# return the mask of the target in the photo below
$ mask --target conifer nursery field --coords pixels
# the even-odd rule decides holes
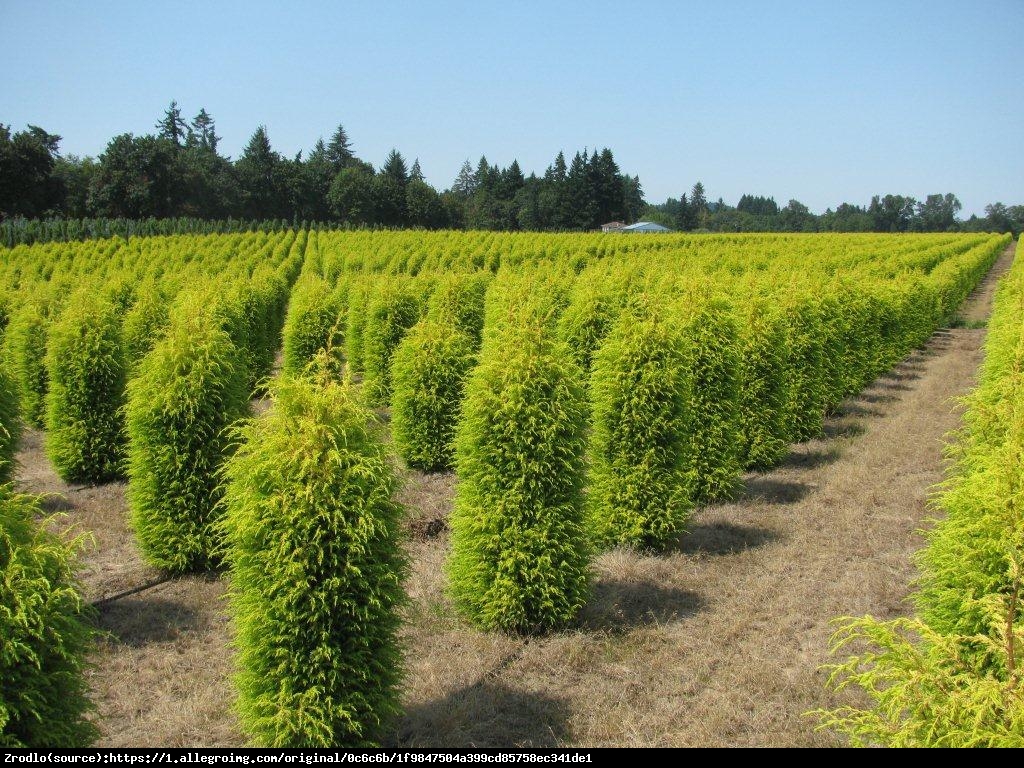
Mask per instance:
[[[0,249],[0,624],[0,743],[344,745],[610,745],[914,743],[934,712],[949,734],[974,726],[993,743],[1012,744],[1024,716],[1021,687],[1020,516],[965,501],[977,487],[999,500],[1020,497],[1020,413],[1007,405],[994,422],[985,409],[1018,392],[1020,267],[1002,292],[982,393],[972,400],[970,443],[944,507],[930,512],[925,503],[943,474],[942,439],[960,419],[953,400],[973,385],[995,282],[1013,260],[1009,234],[631,235],[296,230],[40,243]],[[956,649],[925,633],[936,686],[954,676],[959,697],[905,717],[906,699],[877,692],[905,681],[828,655],[834,617],[906,617],[920,527],[945,509],[952,518],[933,537],[922,594],[925,626],[959,639]],[[976,454],[1011,476],[984,486],[970,462]],[[914,648],[913,623],[872,637]],[[1003,543],[979,554],[962,543],[962,531]],[[936,743],[985,743],[976,735]]]

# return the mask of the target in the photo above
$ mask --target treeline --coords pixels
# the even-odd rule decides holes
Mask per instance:
[[[265,127],[259,126],[236,161],[219,153],[215,121],[204,108],[188,123],[173,101],[151,135],[116,135],[97,159],[60,155],[60,137],[34,125],[16,133],[0,123],[0,219],[178,219],[330,222],[354,226],[491,229],[510,230],[590,230],[609,220],[636,220],[645,205],[639,178],[621,172],[610,149],[577,152],[569,163],[561,151],[542,176],[524,174],[517,160],[504,169],[482,157],[474,168],[467,160],[449,189],[439,191],[425,181],[418,159],[409,165],[401,153],[393,149],[379,169],[356,156],[345,129],[339,125],[328,143],[320,139],[309,152],[286,157],[274,150]]]
[[[813,214],[802,202],[791,200],[781,208],[773,197],[744,194],[734,207],[720,199],[708,202],[703,184],[698,181],[690,191],[659,205],[648,205],[641,217],[681,231],[746,232],[1012,232],[1016,238],[1024,227],[1024,205],[1007,206],[1001,203],[986,205],[984,218],[973,215],[967,220],[957,219],[963,204],[952,194],[931,194],[922,201],[903,195],[874,195],[867,206],[844,203],[819,215]]]
[[[319,139],[310,151],[287,158],[273,149],[265,126],[258,127],[237,160],[220,154],[215,120],[204,108],[188,123],[174,101],[150,135],[125,134],[114,137],[97,158],[60,154],[61,137],[32,124],[18,133],[0,123],[0,222],[21,219],[160,221],[167,219],[225,222],[226,229],[183,229],[176,223],[166,233],[153,223],[150,234],[247,229],[256,221],[259,227],[315,222],[354,227],[552,231],[588,231],[608,222],[650,220],[680,231],[743,232],[880,232],[1011,231],[1016,237],[1024,227],[1024,205],[986,205],[984,217],[956,218],[963,206],[953,193],[928,195],[922,202],[904,195],[876,195],[866,207],[846,202],[817,216],[796,199],[781,207],[772,197],[744,194],[734,206],[709,199],[700,181],[687,193],[658,205],[646,205],[639,176],[622,173],[610,149],[577,151],[569,161],[561,151],[542,175],[525,175],[517,160],[504,168],[481,157],[475,166],[467,160],[449,188],[440,191],[426,182],[418,158],[410,165],[398,150],[392,150],[379,169],[356,155],[344,127],[339,125],[328,142]],[[18,223],[21,236],[7,230],[5,243],[98,236],[107,225],[69,224],[75,236],[48,225],[36,233]],[[129,226],[116,223],[110,234],[133,234]]]

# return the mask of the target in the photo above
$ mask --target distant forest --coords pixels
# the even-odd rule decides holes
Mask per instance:
[[[526,176],[516,160],[504,169],[481,157],[474,167],[467,159],[449,188],[439,191],[425,181],[417,158],[411,164],[394,148],[379,169],[357,156],[344,128],[340,124],[328,141],[319,140],[310,151],[286,158],[273,149],[265,126],[258,127],[237,160],[220,154],[215,120],[204,108],[188,122],[174,101],[149,135],[116,135],[97,158],[60,154],[61,137],[32,124],[18,133],[0,123],[0,220],[56,218],[77,219],[188,219],[317,222],[356,227],[406,227],[549,231],[587,231],[611,221],[653,220],[676,230],[726,232],[781,231],[1012,231],[1016,236],[1024,225],[1024,206],[987,205],[985,217],[958,218],[961,204],[953,194],[931,194],[923,201],[900,195],[876,195],[866,207],[846,203],[817,216],[796,199],[781,207],[770,197],[744,194],[735,206],[708,199],[700,181],[686,193],[656,206],[645,203],[640,177],[621,171],[610,149],[577,151],[569,162],[561,151],[543,174]]]

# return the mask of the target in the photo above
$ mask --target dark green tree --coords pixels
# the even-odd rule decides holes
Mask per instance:
[[[409,175],[406,163],[401,154],[396,149],[392,149],[388,155],[380,173],[393,181],[404,187],[409,181]]]
[[[368,225],[374,223],[376,215],[375,206],[375,177],[359,166],[342,169],[335,177],[328,193],[329,204],[332,214],[342,221],[355,225]]]
[[[217,146],[221,137],[216,135],[214,118],[202,107],[199,113],[193,118],[188,131],[188,144],[193,144],[212,153],[217,153]]]
[[[39,217],[59,207],[63,194],[60,178],[54,176],[55,165],[59,158],[58,148],[61,137],[50,134],[36,126],[28,126],[27,130],[12,134],[9,126],[0,124],[0,217],[18,215],[29,217]]]
[[[709,208],[703,184],[699,181],[694,184],[691,192],[689,202],[690,214],[694,227],[703,229],[707,228],[709,213]]]
[[[352,145],[343,126],[339,124],[333,135],[327,147],[327,159],[337,171],[349,166],[354,159],[354,155],[352,151]]]
[[[162,119],[157,122],[155,126],[158,130],[158,136],[171,142],[176,146],[181,146],[187,134],[188,127],[181,116],[181,111],[176,102],[172,100]]]
[[[282,183],[282,157],[272,149],[265,126],[259,126],[250,139],[236,165],[241,189],[241,203],[243,215],[247,218],[263,220],[287,216],[287,212],[285,203],[286,193]]]
[[[92,179],[88,205],[96,215],[110,217],[138,218],[174,216],[179,212],[183,191],[182,176],[177,147],[168,139],[155,136],[135,137],[131,134],[123,134],[113,138],[99,158],[99,169]]]

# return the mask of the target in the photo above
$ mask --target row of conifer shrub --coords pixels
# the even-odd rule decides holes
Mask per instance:
[[[0,748],[78,747],[90,743],[98,731],[85,715],[91,708],[87,696],[86,655],[94,634],[89,608],[82,598],[74,566],[82,541],[53,533],[53,520],[44,519],[38,499],[15,492],[12,481],[17,440],[21,430],[17,388],[4,359],[0,371]]]
[[[855,745],[966,747],[1024,747],[1024,585],[1024,261],[1018,259],[999,287],[989,325],[979,383],[967,400],[964,424],[949,452],[955,462],[935,506],[943,515],[927,535],[928,543],[915,558],[921,574],[913,598],[918,613],[915,618],[883,621],[868,617],[846,620],[833,640],[833,653],[849,656],[833,667],[830,683],[836,689],[855,688],[866,693],[870,706],[854,704],[819,713],[822,725],[845,733]]]
[[[271,413],[231,433],[238,396],[265,371],[274,329],[271,309],[282,314],[288,278],[211,294],[181,291],[139,362],[129,392],[129,454],[160,487],[131,489],[134,519],[151,558],[172,570],[202,567],[225,555],[232,568],[232,598],[240,649],[240,710],[245,728],[260,743],[284,746],[371,741],[394,708],[399,668],[394,641],[402,571],[391,473],[362,401],[391,403],[408,445],[417,447],[423,434],[454,435],[454,443],[425,446],[423,465],[454,459],[460,479],[452,526],[451,589],[462,611],[483,626],[518,632],[543,631],[568,624],[588,597],[590,559],[598,545],[659,546],[678,534],[693,503],[728,492],[743,465],[819,428],[824,412],[947,313],[956,292],[922,278],[924,301],[904,302],[899,291],[865,290],[857,303],[831,292],[832,303],[799,285],[760,320],[771,333],[755,329],[749,296],[631,275],[602,321],[588,321],[589,293],[574,290],[574,276],[587,268],[583,260],[521,269],[526,275],[472,273],[459,288],[433,276],[338,275],[335,323],[317,328],[300,356],[302,374],[289,374],[277,386]],[[362,394],[337,380],[334,333],[343,326],[346,363],[365,376]],[[226,503],[206,509],[193,498],[211,490],[211,476],[226,465]],[[801,374],[810,385],[808,398],[785,392],[769,375]],[[139,300],[119,289],[102,299],[98,317],[110,306],[130,312]],[[201,459],[188,473],[191,485],[171,470],[180,453]],[[742,401],[775,403],[769,419]],[[149,540],[180,550],[162,561]],[[873,336],[853,349],[849,336],[863,330]],[[794,336],[806,340],[807,355],[794,357]],[[971,271],[963,268],[949,276],[969,284]],[[103,341],[104,322],[87,330]],[[155,402],[175,404],[165,414],[153,408]],[[583,494],[589,461],[592,493]],[[302,259],[287,260],[296,275]]]

